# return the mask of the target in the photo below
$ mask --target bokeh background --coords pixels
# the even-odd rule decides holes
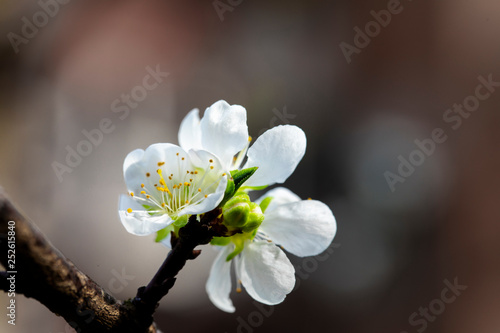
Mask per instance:
[[[498,332],[500,328],[500,194],[499,158],[500,92],[494,92],[454,130],[443,118],[445,111],[474,93],[480,75],[500,82],[500,3],[492,0],[402,0],[399,12],[347,61],[339,44],[343,42],[353,45],[357,27],[363,30],[374,18],[370,11],[386,10],[395,1],[127,1],[73,1],[46,8],[52,15],[39,14],[48,0],[36,1],[4,0],[0,3],[0,185],[68,258],[119,299],[132,297],[138,287],[149,281],[168,251],[149,237],[136,237],[125,232],[117,217],[118,195],[126,191],[122,174],[122,162],[128,152],[158,142],[177,142],[177,130],[184,115],[193,108],[205,109],[220,98],[247,108],[250,133],[254,138],[274,125],[289,123],[303,128],[309,140],[306,155],[285,185],[304,198],[311,197],[328,203],[337,219],[338,233],[330,250],[318,260],[289,257],[305,274],[298,278],[298,288],[273,309],[257,307],[246,293],[231,295],[237,309],[235,314],[222,313],[209,302],[204,287],[214,254],[209,247],[181,272],[174,288],[162,302],[155,318],[163,332]],[[36,301],[19,296],[16,327],[9,326],[5,317],[0,321],[1,332],[73,332],[65,322]],[[442,128],[447,137],[404,182],[397,182],[392,192],[383,173],[397,173],[400,155],[407,159],[416,148],[414,141],[428,139],[435,128]],[[96,129],[104,118],[110,119],[113,129],[78,165],[58,178],[53,168],[54,161],[64,164],[68,146],[74,150],[85,137],[82,131]],[[170,74],[126,113],[114,111],[112,104],[141,84],[149,66]],[[442,310],[438,306],[446,281],[455,281],[468,288]],[[438,313],[416,325],[409,317],[432,304]],[[41,28],[22,28],[35,19]],[[0,293],[0,304],[7,305],[8,297]]]

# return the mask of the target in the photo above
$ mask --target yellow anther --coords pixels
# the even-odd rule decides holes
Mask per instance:
[[[173,189],[176,189],[177,187],[178,186],[174,184],[173,187]]]
[[[160,167],[166,163],[164,162],[158,162],[158,166]]]
[[[150,177],[150,173],[148,171],[146,174],[146,177]]]
[[[210,159],[209,162],[212,163],[213,163],[213,159]]]
[[[249,143],[250,142],[252,141],[252,137],[250,135],[248,138]]]
[[[162,175],[162,170],[161,169],[157,169],[156,172],[160,175]]]
[[[130,192],[130,196],[133,197],[134,195],[134,193],[132,192]]]
[[[144,191],[139,192],[142,194],[146,194],[146,192]]]
[[[144,188],[145,186],[145,184],[141,183],[141,188]]]
[[[312,198],[310,197],[306,200],[312,200]]]
[[[210,166],[210,169],[214,169],[214,166]]]
[[[161,203],[161,206],[164,207],[165,207],[165,203]]]
[[[203,196],[206,198],[209,196],[207,195]]]
[[[187,171],[187,175],[188,174],[191,172]]]
[[[157,187],[157,184],[154,184],[154,187]]]
[[[226,173],[223,173],[222,176],[226,176]]]
[[[185,160],[184,156],[183,158],[182,156],[181,160]]]
[[[170,179],[168,180],[172,180],[172,177],[171,176],[167,177]]]
[[[198,171],[193,172],[196,174],[198,174]]]
[[[132,213],[133,210],[130,208],[128,208],[127,211],[128,213]]]
[[[242,290],[239,286],[236,290],[237,293],[241,293],[242,291]]]
[[[189,201],[187,200],[184,202],[187,204],[189,204]]]
[[[191,182],[194,180],[192,179],[188,180]]]
[[[176,153],[176,156],[179,156],[179,153]]]
[[[194,174],[193,170],[192,172],[191,170],[190,174]]]
[[[163,178],[159,180],[159,183],[164,186],[166,185],[164,179]]]
[[[201,192],[202,191],[201,188],[198,188],[198,192]]]
[[[150,195],[146,195],[146,198],[149,199],[150,197]]]
[[[185,186],[189,186],[190,184],[187,182],[184,183]]]

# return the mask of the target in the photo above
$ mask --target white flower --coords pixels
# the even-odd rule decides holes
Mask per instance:
[[[300,128],[290,125],[281,125],[268,130],[256,140],[254,144],[249,147],[250,143],[246,121],[246,110],[240,105],[230,105],[222,100],[215,103],[205,111],[204,116],[200,120],[198,108],[193,110],[182,121],[179,132],[179,145],[186,150],[191,149],[201,149],[211,152],[219,157],[224,168],[228,170],[255,167],[259,168],[252,177],[245,182],[245,186],[259,187],[276,183],[283,183],[293,172],[305,153],[306,145],[306,138],[304,133]],[[241,165],[246,155],[248,157],[247,162]]]
[[[326,250],[334,238],[336,231],[336,221],[329,207],[323,203],[315,200],[302,200],[292,192],[284,188],[275,188],[256,201],[263,207],[265,218],[255,235],[237,234],[231,237],[228,245],[224,246],[213,263],[206,286],[207,292],[211,301],[220,309],[227,312],[234,312],[235,309],[229,297],[231,290],[230,267],[234,259],[235,265],[236,277],[238,281],[254,299],[265,304],[272,305],[282,302],[288,293],[292,291],[295,283],[294,268],[282,250],[274,244],[280,245],[289,252],[300,257],[317,255]],[[234,255],[234,251],[240,251],[232,260],[228,261]]]
[[[217,156],[206,151],[200,150],[191,150],[187,152],[178,146],[171,144],[165,143],[152,145],[145,150],[137,149],[128,154],[125,159],[123,169],[125,181],[129,192],[128,196],[124,195],[120,196],[119,215],[122,223],[128,232],[137,235],[147,235],[163,229],[173,223],[181,217],[204,213],[217,207],[223,198],[227,183],[228,175]]]

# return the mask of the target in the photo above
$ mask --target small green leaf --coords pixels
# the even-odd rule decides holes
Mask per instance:
[[[258,167],[253,167],[241,170],[237,170],[231,171],[231,175],[233,178],[235,186],[235,191],[237,191],[243,184],[246,180],[247,180],[257,171]]]
[[[266,210],[273,199],[273,197],[267,197],[261,201],[260,206],[263,213],[265,213]]]
[[[219,207],[221,207],[234,195],[235,191],[235,185],[233,180],[228,180],[228,182],[223,199],[219,205]]]

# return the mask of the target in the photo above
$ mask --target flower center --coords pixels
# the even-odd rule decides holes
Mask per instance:
[[[152,215],[167,214],[175,219],[180,211],[188,205],[196,205],[202,201],[215,191],[222,178],[226,176],[222,169],[215,167],[213,158],[202,162],[200,166],[194,165],[188,156],[186,157],[176,153],[175,158],[176,163],[172,163],[170,158],[167,166],[164,161],[158,161],[158,170],[145,172],[146,179],[140,185],[141,188],[139,193],[129,193],[133,198],[141,203],[148,213]]]

